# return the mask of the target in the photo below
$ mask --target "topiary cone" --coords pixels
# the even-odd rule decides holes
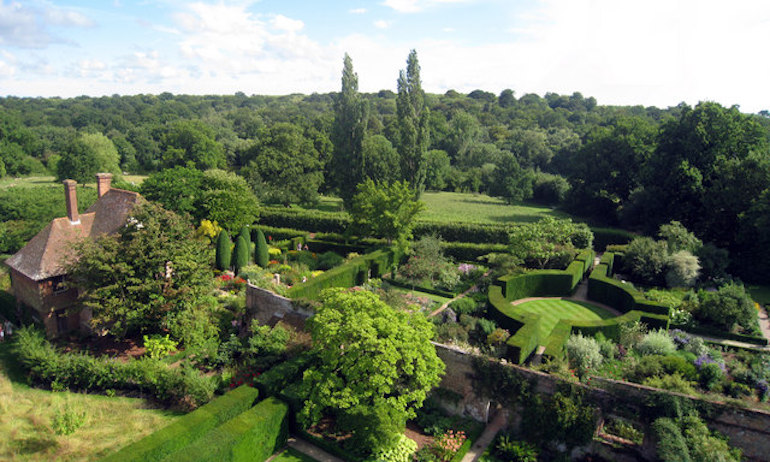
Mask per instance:
[[[236,241],[234,252],[234,260],[233,264],[235,271],[236,276],[243,267],[247,266],[249,262],[249,245],[243,237],[239,236]]]
[[[217,237],[216,250],[216,268],[222,271],[230,270],[232,253],[231,246],[232,244],[229,235],[226,230],[222,230]]]
[[[262,230],[257,230],[256,240],[255,259],[256,264],[263,268],[267,267],[269,263],[269,257],[268,246],[264,234]]]

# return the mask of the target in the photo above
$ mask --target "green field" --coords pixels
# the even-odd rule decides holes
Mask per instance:
[[[537,221],[547,216],[558,218],[567,218],[567,214],[544,206],[521,203],[510,205],[501,199],[479,194],[444,192],[425,192],[420,199],[426,204],[426,208],[420,215],[418,219],[445,222],[461,222],[498,224],[511,223],[527,223]]]
[[[566,219],[569,215],[548,207],[534,204],[519,203],[511,205],[500,199],[481,194],[446,192],[424,192],[421,197],[426,206],[417,219],[428,221],[496,224],[515,223],[527,223],[536,221],[547,216]],[[322,196],[318,205],[309,208],[326,212],[338,212],[342,210],[342,202],[339,198],[328,196]]]
[[[0,460],[13,461],[46,461],[50,460],[73,461],[96,460],[173,422],[180,414],[166,410],[157,409],[149,402],[142,399],[104,396],[65,392],[53,392],[29,387],[17,362],[13,359],[9,343],[0,343]],[[84,425],[70,435],[58,435],[54,432],[52,422],[55,414],[66,406],[78,413],[86,413]]]
[[[542,316],[543,321],[540,325],[540,338],[544,339],[548,337],[553,329],[560,320],[587,321],[599,320],[612,318],[616,316],[608,311],[595,305],[586,302],[556,299],[546,299],[525,302],[514,307],[517,311],[537,314]]]
[[[20,178],[8,177],[0,179],[0,189],[11,187],[28,187],[43,186],[60,187],[61,183],[53,176],[32,176],[28,177],[22,177]],[[139,184],[147,178],[147,175],[123,175],[122,179],[129,182]],[[96,182],[91,183],[87,183],[86,186],[96,187]]]
[[[748,286],[748,290],[753,300],[765,306],[770,305],[770,286],[753,285]]]

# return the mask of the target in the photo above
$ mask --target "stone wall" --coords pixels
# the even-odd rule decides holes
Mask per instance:
[[[577,384],[587,392],[586,398],[599,408],[601,415],[621,415],[627,419],[637,415],[636,423],[646,429],[645,434],[649,436],[649,423],[642,416],[645,403],[654,395],[664,393],[690,400],[707,410],[702,416],[710,428],[718,431],[727,436],[731,445],[742,449],[745,460],[770,461],[770,412],[735,407],[727,404],[701,400],[677,393],[665,391],[641,385],[595,377],[591,380],[592,386]],[[473,385],[473,355],[447,345],[435,344],[438,355],[446,365],[446,372],[439,387],[454,391],[464,397],[457,406],[457,412],[481,421],[486,421],[490,404],[495,402],[494,397],[478,396]],[[557,377],[511,364],[506,364],[534,384],[536,392],[549,395],[556,392],[559,383],[564,381]],[[654,452],[648,436],[643,447],[638,448],[639,457],[654,458]],[[515,427],[518,420],[517,415],[512,415],[510,421]]]
[[[256,319],[261,324],[268,324],[278,319],[282,319],[286,317],[294,317],[305,318],[309,317],[312,313],[297,307],[290,299],[277,294],[271,291],[255,286],[251,284],[247,284],[246,291],[246,309],[248,321],[246,325],[250,324],[251,319]]]

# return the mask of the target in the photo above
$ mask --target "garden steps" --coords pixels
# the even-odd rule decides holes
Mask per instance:
[[[292,448],[314,459],[319,462],[345,462],[344,460],[330,454],[322,449],[303,439],[292,435],[288,440],[287,445]]]
[[[461,462],[474,462],[479,460],[487,448],[492,442],[499,431],[507,426],[508,416],[507,410],[503,410],[498,412],[494,419],[488,424],[483,432],[476,442],[461,460]]]

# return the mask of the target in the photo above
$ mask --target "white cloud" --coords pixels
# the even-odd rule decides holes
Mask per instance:
[[[277,15],[271,20],[271,24],[273,28],[291,33],[295,33],[300,31],[304,26],[303,21],[299,20],[292,19],[282,15]]]
[[[82,14],[75,11],[51,6],[46,3],[38,4],[34,1],[32,5],[16,2],[6,3],[0,0],[0,45],[8,45],[23,48],[45,48],[51,43],[64,41],[55,37],[49,29],[53,26],[89,27],[94,25],[93,21]]]
[[[391,24],[387,21],[383,20],[377,20],[376,22],[375,20],[373,24],[376,28],[381,29],[387,29],[390,25]]]
[[[446,27],[442,29],[442,31],[447,33],[451,33],[456,31],[456,29],[451,27]]]
[[[0,78],[12,78],[16,74],[17,70],[16,64],[17,60],[15,56],[9,52],[0,49]]]
[[[416,13],[422,11],[427,8],[432,6],[444,4],[465,3],[469,3],[476,0],[385,0],[382,5],[389,7],[400,13]]]
[[[350,9],[348,12],[351,14],[364,14],[368,11],[367,10],[366,8],[353,8],[355,9]]]

